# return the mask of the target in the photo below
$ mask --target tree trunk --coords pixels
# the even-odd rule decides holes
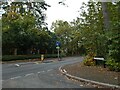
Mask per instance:
[[[39,49],[37,50],[38,54],[40,54],[40,50]]]
[[[17,55],[17,48],[15,48],[14,51],[14,55]]]
[[[46,55],[48,52],[46,49],[45,51]]]
[[[27,54],[31,54],[31,50],[29,49],[27,49]]]
[[[102,2],[102,9],[104,21],[104,25],[105,29],[107,29],[108,30],[110,26],[109,13],[107,9],[107,2]]]

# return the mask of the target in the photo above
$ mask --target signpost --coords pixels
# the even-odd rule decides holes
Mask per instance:
[[[60,42],[58,40],[56,43],[56,48],[58,51],[58,60],[60,60],[60,51],[59,53],[60,49]]]

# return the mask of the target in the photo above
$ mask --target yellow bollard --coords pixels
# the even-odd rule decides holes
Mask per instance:
[[[45,60],[44,59],[44,55],[41,55],[41,61]]]

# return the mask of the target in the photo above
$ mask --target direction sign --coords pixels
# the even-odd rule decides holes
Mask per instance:
[[[60,49],[59,45],[58,47],[57,45],[56,49]]]

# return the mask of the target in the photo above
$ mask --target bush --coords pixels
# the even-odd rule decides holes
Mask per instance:
[[[94,58],[95,54],[91,54],[87,55],[84,61],[83,60],[84,65],[89,66],[94,66],[95,64],[95,62],[93,58]]]
[[[6,55],[2,56],[2,61],[8,61],[21,60],[30,59],[34,59],[41,58],[41,54],[37,54],[39,55]],[[57,54],[46,54],[45,53],[44,58],[57,58],[58,57]],[[59,56],[64,57],[66,56],[62,54],[62,55]]]
[[[120,28],[120,24],[118,21],[113,28],[111,28],[110,32],[109,30],[107,37],[108,35],[109,45],[108,44],[109,51],[109,56],[115,60],[116,62],[120,62],[120,30],[119,32]]]
[[[40,58],[40,54],[39,56],[37,55],[6,55],[2,56],[2,61],[9,61],[18,60],[31,59]]]
[[[106,63],[107,67],[108,65],[109,70],[114,71],[120,71],[120,63],[119,62],[115,62],[115,60],[113,59],[108,59]]]

